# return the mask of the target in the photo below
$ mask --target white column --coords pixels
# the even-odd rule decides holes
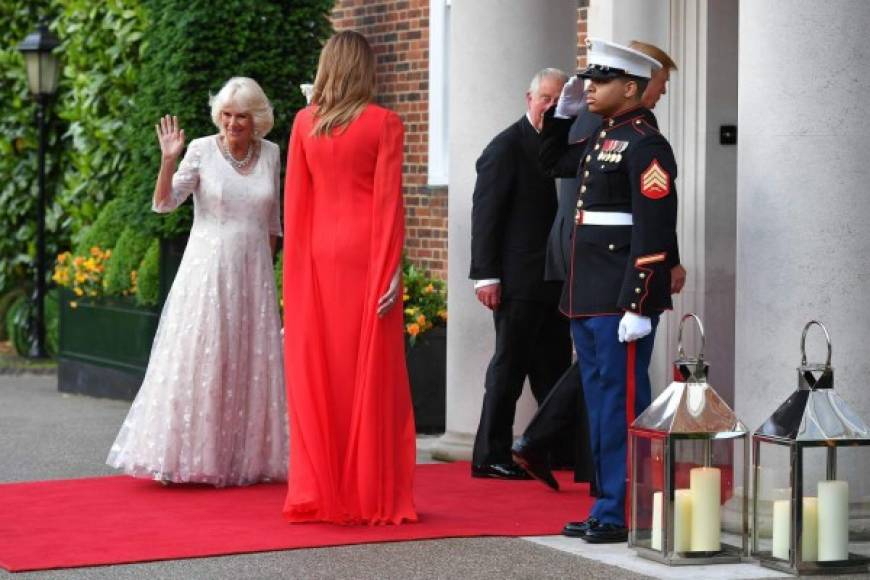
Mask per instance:
[[[744,0],[740,6],[736,325],[736,410],[749,428],[756,429],[795,388],[801,328],[811,318],[827,324],[834,343],[835,388],[865,419],[870,417],[870,390],[866,387],[870,369],[870,310],[866,305],[870,279],[870,117],[866,112],[870,86],[870,3],[860,0],[821,3],[810,0]],[[816,328],[808,339],[808,358],[823,363],[824,347]],[[853,467],[839,462],[840,470]]]
[[[495,345],[491,313],[476,301],[468,276],[470,260],[470,221],[476,159],[490,140],[525,112],[524,94],[534,73],[544,67],[557,67],[570,72],[575,66],[577,38],[577,0],[549,0],[545,3],[535,0],[453,0],[450,9],[450,36],[448,98],[450,115],[448,244],[449,250],[448,280],[450,321],[448,327],[447,364],[447,432],[436,445],[433,455],[447,459],[469,459],[482,405],[484,374]],[[518,408],[515,432],[521,432],[533,412],[533,399],[525,392]]]

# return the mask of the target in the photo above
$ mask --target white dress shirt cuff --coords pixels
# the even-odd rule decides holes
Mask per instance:
[[[474,288],[475,291],[481,288],[492,285],[496,284],[500,284],[500,279],[496,278],[487,279],[479,280],[475,281]]]

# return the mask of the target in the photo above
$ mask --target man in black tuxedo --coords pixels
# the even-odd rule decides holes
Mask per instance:
[[[552,474],[548,460],[548,452],[569,427],[576,426],[580,432],[575,439],[576,449],[574,459],[575,481],[591,481],[593,492],[596,487],[588,443],[586,408],[581,387],[579,369],[576,362],[555,385],[521,436],[513,446],[513,459],[531,475],[554,489],[558,489],[558,484]],[[545,279],[561,282],[568,278],[576,207],[576,193],[579,186],[579,179],[561,179],[559,190],[559,208],[549,235],[545,266]],[[665,91],[671,72],[678,68],[669,55],[655,45],[633,40],[628,46],[661,62],[663,67],[654,72],[643,94],[642,103],[645,108],[653,109]],[[587,110],[584,96],[580,101],[580,108],[568,136],[569,143],[581,143],[593,136],[601,125],[602,117]],[[685,282],[686,272],[681,264],[671,270],[671,293],[680,293]],[[570,524],[566,528],[567,535],[573,535]]]
[[[544,174],[539,165],[540,129],[544,112],[555,103],[566,80],[566,75],[557,69],[544,69],[534,76],[527,94],[527,113],[491,141],[477,161],[477,180],[473,196],[471,277],[479,301],[493,312],[496,338],[495,351],[486,373],[484,401],[473,453],[472,476],[508,479],[528,479],[528,474],[511,460],[511,449],[516,404],[528,376],[533,395],[540,404],[571,362],[571,347],[568,323],[558,310],[561,283],[544,281],[544,266],[548,235],[557,211],[557,198],[554,179]]]

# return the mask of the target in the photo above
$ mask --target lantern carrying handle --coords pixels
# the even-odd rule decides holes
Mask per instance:
[[[688,313],[683,316],[680,322],[678,332],[678,355],[682,360],[686,360],[686,356],[682,341],[684,325],[687,319],[694,319],[697,324],[699,331],[701,344],[699,353],[697,359],[699,361],[703,361],[705,348],[705,334],[703,325],[699,317],[693,313]]]
[[[801,341],[801,363],[802,367],[807,367],[807,360],[805,347],[806,339],[809,329],[814,325],[821,328],[825,335],[827,346],[827,359],[825,365],[826,368],[830,368],[832,355],[832,344],[829,332],[825,325],[821,321],[812,320],[807,323],[803,329]]]

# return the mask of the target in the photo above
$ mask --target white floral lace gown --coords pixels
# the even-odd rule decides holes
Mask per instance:
[[[173,179],[172,196],[154,211],[169,212],[178,207],[191,193],[194,197],[194,220],[186,250],[162,313],[143,384],[110,451],[107,463],[134,476],[226,486],[287,479],[288,437],[279,317],[269,238],[281,232],[279,203],[280,163],[278,146],[263,139],[256,164],[248,175],[239,174],[221,154],[216,135],[192,141]]]

